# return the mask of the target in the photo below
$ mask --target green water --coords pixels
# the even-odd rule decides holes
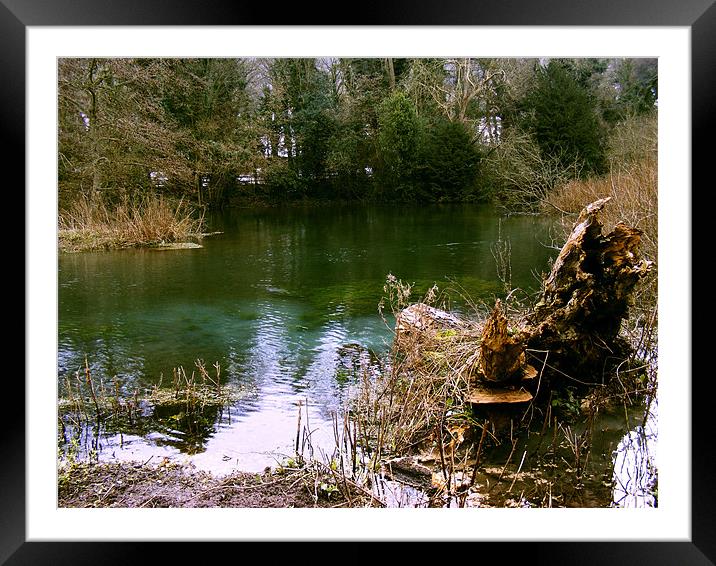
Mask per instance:
[[[253,211],[238,208],[210,218],[210,229],[225,233],[203,239],[204,248],[161,252],[145,249],[61,255],[59,261],[59,377],[82,366],[87,355],[91,367],[106,375],[118,375],[128,384],[148,385],[177,365],[192,366],[195,358],[220,362],[233,380],[284,380],[300,390],[317,377],[311,372],[322,350],[348,342],[380,349],[388,335],[377,311],[387,273],[416,285],[416,299],[435,281],[442,288],[451,278],[475,299],[487,299],[502,291],[490,245],[498,238],[498,214],[482,206],[366,207],[352,205]],[[547,221],[533,217],[511,217],[502,221],[502,238],[511,240],[513,285],[535,288],[534,271],[544,270],[554,251],[542,245],[549,240]],[[460,307],[460,296],[455,292],[456,308]]]
[[[337,371],[340,346],[354,343],[380,352],[391,336],[377,310],[387,273],[414,284],[416,300],[430,286],[459,288],[474,301],[491,300],[502,291],[491,247],[499,237],[510,242],[512,286],[535,290],[538,286],[536,274],[546,270],[556,251],[550,247],[550,220],[532,216],[501,217],[493,208],[478,205],[386,206],[325,206],[251,210],[233,209],[210,216],[208,230],[224,232],[204,239],[203,248],[171,251],[142,249],[95,253],[61,254],[59,264],[58,384],[84,366],[86,356],[94,378],[115,381],[125,393],[170,380],[173,367],[193,368],[195,359],[203,359],[208,367],[218,361],[223,381],[248,386],[254,393],[222,414],[190,451],[182,440],[182,431],[159,427],[145,435],[105,436],[100,447],[114,458],[143,458],[149,454],[191,453],[197,463],[211,469],[232,467],[261,468],[272,451],[288,451],[296,430],[297,401],[310,404],[312,424],[320,429],[346,393],[346,384]],[[468,308],[458,292],[451,293],[453,307]]]

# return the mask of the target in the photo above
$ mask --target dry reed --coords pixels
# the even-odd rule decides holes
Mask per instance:
[[[389,456],[400,456],[422,450],[440,455],[446,461],[451,459],[461,432],[471,420],[471,412],[465,400],[476,363],[482,327],[479,321],[460,319],[459,328],[439,328],[396,332],[387,365],[375,376],[361,380],[356,398],[357,409],[354,414],[360,419],[358,428],[374,448],[373,454],[376,460]],[[396,316],[411,303],[411,287],[389,274],[384,290],[392,312]],[[434,286],[419,302],[428,305],[440,305],[441,297]]]
[[[84,196],[75,201],[66,209],[61,212],[58,219],[60,249],[64,251],[73,251],[147,246],[192,239],[201,239],[204,220],[202,215],[197,219],[195,212],[183,201],[173,202],[165,198],[147,196],[133,200],[125,197],[117,205],[111,205],[100,196],[88,197]]]
[[[619,221],[642,230],[642,251],[649,259],[657,260],[658,244],[658,191],[657,160],[651,156],[637,161],[629,162],[614,167],[607,176],[572,181],[561,186],[548,196],[548,202],[554,208],[564,212],[564,227],[568,231],[581,210],[589,203],[604,197],[612,197],[608,206],[604,208],[600,216],[606,231],[610,231]]]

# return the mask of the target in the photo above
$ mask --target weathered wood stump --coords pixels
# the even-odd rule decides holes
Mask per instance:
[[[527,347],[537,350],[549,351],[550,361],[571,372],[595,370],[601,371],[609,366],[608,360],[622,358],[629,352],[629,345],[618,337],[622,322],[627,317],[634,287],[651,269],[652,262],[642,259],[639,253],[641,230],[620,223],[607,235],[602,234],[602,225],[598,218],[598,214],[611,197],[593,202],[583,209],[545,282],[541,299],[527,318],[529,323]]]
[[[641,231],[620,222],[609,234],[604,236],[598,214],[611,198],[605,198],[594,202],[583,209],[545,281],[539,303],[520,321],[508,321],[499,299],[483,327],[476,357],[476,380],[486,385],[498,386],[518,383],[526,387],[526,376],[534,379],[537,370],[526,364],[525,350],[544,360],[548,357],[550,366],[570,375],[600,373],[609,368],[609,359],[619,362],[629,353],[629,345],[618,336],[622,322],[627,317],[635,285],[651,270],[652,262],[642,259],[639,252]],[[396,342],[400,347],[401,339],[418,334],[447,328],[462,329],[466,323],[454,315],[418,302],[398,314],[396,322]],[[403,340],[402,344],[419,347],[414,341]]]
[[[508,321],[502,310],[501,301],[498,299],[491,315],[487,320],[483,329],[480,347],[480,367],[483,379],[492,382],[504,382],[517,374],[525,363],[526,336],[524,332],[510,331],[508,327]]]

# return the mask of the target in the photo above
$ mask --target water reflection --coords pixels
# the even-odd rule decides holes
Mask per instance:
[[[656,465],[657,423],[658,404],[655,398],[648,406],[645,419],[643,424],[628,432],[622,439],[614,453],[614,481],[613,500],[615,506],[631,508],[657,507],[657,469]]]
[[[90,438],[85,438],[82,443],[86,451],[96,453],[97,458],[126,460],[147,455],[156,447],[162,455],[185,458],[204,470],[227,473],[235,469],[258,472],[294,454],[298,424],[310,434],[310,447],[329,453],[334,447],[332,415],[338,408],[355,373],[367,351],[361,344],[346,341],[357,336],[350,330],[343,305],[336,305],[321,326],[313,329],[304,325],[304,309],[297,303],[261,301],[254,306],[255,316],[247,317],[239,333],[225,337],[227,345],[226,364],[221,370],[227,382],[240,382],[249,394],[228,407],[203,407],[199,410],[191,410],[182,402],[160,404],[149,409],[142,420],[117,422],[111,418],[94,428]],[[120,374],[112,378],[110,394],[131,395],[137,391],[137,379],[127,380]],[[90,367],[92,375],[101,376],[112,367],[101,354]],[[169,384],[170,370],[164,378],[164,385]],[[185,371],[192,373],[193,367],[187,366]],[[342,364],[346,372],[337,371]]]
[[[376,312],[387,273],[414,284],[416,298],[436,282],[443,288],[452,286],[475,300],[490,300],[502,290],[490,246],[500,235],[511,240],[512,284],[526,289],[539,287],[534,274],[545,270],[556,252],[543,244],[549,241],[549,222],[536,217],[513,217],[501,220],[494,210],[480,206],[390,207],[351,207],[226,211],[213,217],[211,228],[225,233],[207,238],[202,249],[158,253],[148,250],[62,255],[59,262],[58,384],[88,364],[93,376],[118,389],[122,395],[146,392],[161,381],[169,384],[173,369],[180,366],[191,372],[197,359],[220,364],[223,383],[242,387],[250,393],[229,406],[210,410],[197,419],[176,407],[157,409],[123,435],[108,422],[96,429],[96,441],[87,441],[103,458],[146,459],[155,454],[186,458],[202,468],[220,472],[236,469],[259,471],[294,451],[300,410],[301,426],[309,429],[313,446],[330,452],[334,445],[331,417],[360,373],[371,363],[369,351],[383,352],[392,335]],[[616,465],[641,466],[631,455],[626,440]],[[454,309],[469,308],[457,293],[452,296]],[[633,479],[622,479],[626,489],[634,485]]]

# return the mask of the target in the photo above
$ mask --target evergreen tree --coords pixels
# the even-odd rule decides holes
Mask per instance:
[[[585,173],[602,173],[605,169],[605,130],[597,115],[595,99],[562,61],[552,60],[545,66],[537,66],[535,73],[535,86],[525,97],[522,104],[523,126],[533,134],[544,157],[555,161],[566,170],[576,166]]]
[[[639,115],[654,111],[658,98],[658,61],[654,59],[620,59],[615,64],[615,87],[617,104],[621,112],[621,118],[634,114]]]
[[[415,197],[414,186],[420,135],[420,126],[417,114],[412,103],[402,91],[396,91],[385,99],[381,104],[378,111],[378,145],[379,154],[376,174],[382,196],[388,198],[411,199]]]
[[[327,197],[427,200],[476,198],[478,185],[505,192],[505,178],[512,187],[539,178],[540,193],[578,172],[584,175],[604,172],[606,128],[613,134],[628,119],[654,111],[659,91],[656,59],[568,59],[548,61],[459,58],[401,59],[386,57],[357,59],[326,58],[244,59],[63,59],[59,63],[59,176],[61,195],[112,193],[111,189],[171,192],[209,204],[220,204],[241,175],[254,174],[272,188],[274,198]],[[497,160],[500,164],[500,180],[495,177]]]
[[[465,125],[459,122],[452,122],[443,118],[437,118],[424,128],[418,166],[422,198],[426,200],[439,200],[454,201],[479,198],[474,189],[477,176],[480,157],[477,147]]]
[[[240,59],[177,59],[163,61],[163,73],[160,94],[163,105],[168,115],[175,123],[175,128],[183,134],[183,140],[178,150],[184,156],[191,171],[190,178],[182,179],[184,185],[197,193],[198,200],[210,204],[219,204],[223,199],[227,189],[233,189],[238,175],[254,168],[255,157],[258,147],[256,130],[247,123],[252,118],[251,105],[247,88],[248,62]]]
[[[307,196],[318,196],[327,179],[330,144],[336,129],[336,94],[334,78],[329,68],[320,68],[316,59],[278,59],[269,62],[269,83],[264,90],[262,106],[269,139],[271,160],[267,165],[268,173],[268,182],[276,196],[285,196],[292,198]]]

